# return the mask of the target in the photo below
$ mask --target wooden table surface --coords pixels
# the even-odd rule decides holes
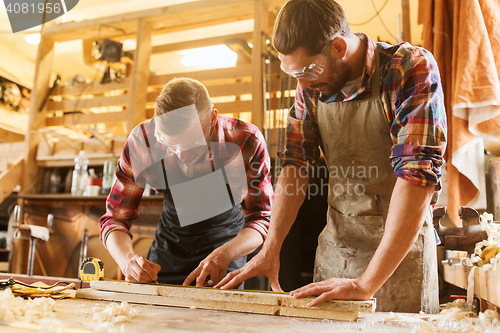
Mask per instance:
[[[270,332],[295,332],[299,331],[320,332],[399,332],[412,332],[410,327],[405,328],[406,323],[401,323],[402,327],[396,327],[395,322],[390,329],[382,327],[380,321],[391,316],[387,313],[361,314],[357,322],[337,322],[288,317],[252,314],[210,310],[133,304],[138,310],[138,314],[129,322],[117,324],[111,329],[99,332],[138,332],[142,333],[173,332],[191,333],[208,332],[253,332],[257,333]],[[83,299],[65,299],[56,301],[55,319],[59,320],[65,327],[64,332],[73,333],[79,333],[94,332],[98,324],[92,321],[93,315],[92,308],[98,304],[106,305],[110,303]],[[36,324],[16,322],[0,322],[0,332],[48,332]],[[52,332],[60,332],[53,329]]]

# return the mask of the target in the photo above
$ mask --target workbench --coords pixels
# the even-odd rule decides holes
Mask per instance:
[[[188,333],[211,332],[290,332],[305,331],[338,332],[368,332],[372,333],[387,331],[380,327],[376,328],[379,321],[391,316],[387,313],[362,314],[357,323],[325,321],[321,327],[322,320],[242,313],[211,310],[133,304],[138,310],[138,314],[129,322],[121,324],[115,324],[116,329],[112,332],[122,331],[121,325],[123,325],[123,332],[184,332]],[[106,305],[110,303],[83,299],[65,299],[56,301],[56,309],[55,318],[61,321],[65,327],[65,332],[93,332],[97,324],[92,322],[92,308],[98,304]],[[9,332],[15,333],[39,331],[40,326],[11,322],[7,328]],[[389,332],[411,332],[410,328],[393,328]],[[8,323],[0,322],[0,331],[5,332],[4,328]],[[67,328],[74,328],[80,330],[71,330]]]
[[[482,267],[476,267],[474,274],[474,293],[480,301],[480,309],[483,313],[487,309],[493,309],[500,312],[500,269],[496,270],[492,269],[487,270]],[[448,261],[443,261],[443,266],[444,280],[449,283],[461,288],[467,290],[469,286],[468,278],[473,267],[469,266],[462,262],[463,263],[448,264]]]
[[[53,224],[50,230],[50,239],[45,242],[41,241],[37,243],[33,274],[38,275],[48,275],[71,278],[77,278],[81,255],[83,247],[88,250],[86,257],[94,256],[99,258],[105,263],[106,269],[105,273],[107,278],[116,278],[118,274],[118,267],[102,244],[99,238],[99,219],[105,212],[105,204],[107,196],[84,197],[67,194],[38,194],[34,195],[18,195],[18,204],[20,208],[19,225],[27,224],[48,227],[47,218],[49,214],[53,214]],[[157,223],[163,207],[163,195],[143,196],[138,208],[140,216],[134,221],[131,231],[134,236],[134,248],[137,253],[145,255],[154,237]],[[11,269],[13,273],[22,274],[27,272],[28,240],[15,240]]]

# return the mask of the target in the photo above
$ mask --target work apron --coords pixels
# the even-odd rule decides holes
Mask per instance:
[[[234,238],[242,230],[245,220],[240,203],[218,215],[204,220],[200,222],[184,226],[180,223],[166,172],[154,172],[158,174],[164,174],[166,188],[164,192],[163,210],[156,229],[155,238],[149,250],[147,259],[160,265],[161,269],[158,275],[158,282],[170,284],[182,284],[189,274],[214,250]],[[246,256],[229,263],[228,272],[236,270],[244,266],[246,262]],[[192,212],[193,216],[202,216],[197,211],[199,205],[192,205],[191,209],[183,211],[184,217],[189,218],[186,214]],[[177,172],[175,182],[177,187],[184,182],[189,182],[194,180],[188,177],[181,179]],[[160,160],[154,167],[159,168],[166,164]]]
[[[390,201],[396,179],[389,160],[393,143],[390,137],[390,128],[380,98],[380,74],[379,53],[375,43],[375,72],[371,80],[372,97],[362,100],[324,103],[320,101],[317,110],[319,131],[322,139],[322,147],[330,173],[327,224],[319,237],[315,264],[314,281],[318,282],[331,278],[358,278],[364,273],[382,238]],[[429,206],[425,222],[414,245],[394,273],[376,293],[377,311],[387,312],[391,311],[413,313],[421,311],[428,313],[437,313],[439,308],[436,245],[432,223],[432,212]]]

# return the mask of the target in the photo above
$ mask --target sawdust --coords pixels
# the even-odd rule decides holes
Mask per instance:
[[[483,251],[487,250],[489,248],[497,248],[500,247],[500,223],[493,221],[493,215],[486,212],[480,216],[480,223],[483,230],[487,233],[488,239],[480,242],[476,243],[474,252],[471,256],[469,264],[483,267],[483,269],[487,270],[492,269],[496,269],[500,268],[500,252],[496,249],[497,251],[495,255],[487,258],[486,263],[485,260]],[[483,255],[483,258],[480,257]]]
[[[0,293],[0,320],[7,321],[24,321],[33,323],[45,318],[50,318],[54,317],[55,307],[55,301],[50,298],[42,298],[28,299],[26,300],[21,297],[17,297],[13,295],[11,290],[8,288]]]
[[[93,320],[94,322],[103,323],[110,323],[114,324],[118,323],[122,323],[130,321],[138,312],[137,308],[131,306],[126,302],[121,302],[121,304],[115,303],[110,304],[105,307],[100,304],[92,308],[93,313],[94,311]]]
[[[461,308],[453,307],[455,308],[446,309],[440,312],[441,313],[428,321],[423,323],[422,327],[411,332],[413,333],[491,333],[498,333],[500,328],[500,316],[495,312],[491,310],[487,310],[476,318],[471,317],[471,313],[460,309]]]

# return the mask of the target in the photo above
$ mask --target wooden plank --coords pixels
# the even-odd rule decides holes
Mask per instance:
[[[85,99],[65,100],[58,102],[51,101],[47,103],[46,111],[73,111],[95,107],[122,106],[127,105],[130,101],[130,96],[127,94],[123,94],[118,96],[100,96],[92,98]]]
[[[265,5],[262,0],[255,0],[254,5],[254,29],[253,33],[252,66],[252,123],[258,127],[262,131],[264,127],[264,109],[263,102],[264,98],[263,87],[263,72],[262,57],[263,51],[262,32],[266,32],[268,24],[268,13]]]
[[[403,41],[411,43],[411,36],[410,5],[410,0],[402,0],[402,37]]]
[[[495,270],[491,269],[487,270],[481,267],[477,267],[475,272],[474,277],[475,284],[474,289],[475,294],[480,298],[485,300],[497,307],[500,307],[500,270]]]
[[[0,141],[7,142],[18,142],[23,141],[25,140],[25,136],[26,135],[15,132],[7,130],[3,128],[0,128]]]
[[[128,122],[127,127],[129,133],[132,132],[133,128],[146,119],[146,110],[148,83],[149,82],[150,72],[149,66],[151,53],[152,27],[150,23],[144,19],[140,19],[138,24],[137,45],[134,55],[134,64],[132,70],[132,86],[129,98]]]
[[[56,87],[51,94],[51,96],[66,95],[72,95],[91,94],[101,93],[113,90],[126,90],[130,89],[131,83],[131,78],[126,78],[119,82],[113,82],[102,84],[99,82],[89,83],[91,84],[80,85],[72,86],[74,85],[60,86]]]
[[[284,292],[250,291],[242,290],[224,290],[211,288],[188,287],[173,285],[135,284],[126,282],[110,281],[90,281],[91,288],[96,290],[135,294],[171,297],[185,299],[191,299],[200,302],[207,300],[211,301],[226,302],[230,302],[285,307],[299,309],[317,309],[338,311],[359,312],[374,312],[375,308],[375,300],[363,301],[354,301],[334,300],[328,301],[312,308],[307,307],[307,303],[314,298],[309,298],[297,299]]]
[[[161,45],[154,46],[152,49],[152,54],[157,54],[162,53],[179,51],[196,48],[225,44],[227,40],[230,40],[234,38],[241,38],[247,41],[252,38],[252,33],[251,32],[247,33],[243,33],[220,36],[210,38],[206,38],[176,43]]]
[[[500,219],[500,157],[495,157],[497,158],[492,158],[485,163],[486,171],[486,175],[487,187],[491,188],[491,195],[488,199],[488,210],[486,211],[492,212],[494,216],[494,220],[499,221]]]
[[[354,321],[359,317],[358,312],[312,309],[288,308],[277,305],[252,304],[251,306],[245,303],[229,301],[197,300],[189,298],[177,297],[169,297],[150,295],[142,295],[119,292],[113,292],[88,289],[78,289],[76,293],[75,297],[89,299],[113,301],[125,301],[131,303],[147,304],[211,310],[217,310],[257,314],[264,314],[278,316],[300,317],[336,320]]]
[[[30,111],[28,129],[25,140],[27,147],[25,155],[24,170],[21,186],[23,193],[39,193],[41,186],[38,167],[36,164],[36,151],[38,143],[42,140],[41,135],[38,130],[45,126],[45,113],[39,110],[47,95],[49,90],[54,49],[54,41],[46,36],[42,36],[38,49],[36,61],[35,76],[33,88],[31,92]]]
[[[445,281],[456,286],[460,288],[467,289],[468,281],[467,283],[468,275],[470,270],[468,267],[461,265],[450,265],[445,261],[443,261],[443,269],[444,277]]]
[[[219,114],[233,113],[237,113],[251,111],[253,105],[252,101],[245,101],[237,100],[233,102],[221,103],[215,103],[215,107],[219,112]],[[279,99],[273,98],[271,103],[272,109],[277,109],[279,105]],[[153,113],[148,110],[154,109],[154,104],[150,103],[147,105],[148,111],[146,114],[149,118],[153,116]]]
[[[244,65],[240,66],[228,68],[218,69],[194,72],[187,72],[164,75],[151,76],[149,80],[149,86],[160,86],[162,87],[173,78],[182,77],[188,77],[202,82],[208,80],[216,80],[230,78],[237,78],[248,77],[252,76],[252,65]]]
[[[15,187],[21,183],[23,168],[24,156],[20,156],[6,171],[0,174],[0,202],[3,202],[12,192]]]
[[[46,118],[45,125],[46,127],[55,126],[67,126],[81,124],[88,124],[103,123],[124,121],[128,119],[128,111],[122,111],[120,112],[114,112],[94,114],[86,114],[82,113],[76,114],[69,114],[59,117]]]
[[[237,96],[245,94],[251,94],[251,83],[246,82],[244,83],[236,83],[231,85],[211,86],[207,87],[210,97],[231,96]],[[159,95],[162,90],[156,90],[148,93],[148,103],[154,102]]]
[[[215,107],[221,115],[228,113],[235,113],[240,112],[251,111],[252,105],[252,101],[234,101],[236,102],[224,103],[216,103]]]
[[[100,39],[126,35],[126,37],[136,32],[137,27],[136,24],[137,20],[146,19],[151,23],[153,29],[158,33],[162,33],[212,25],[252,18],[252,5],[253,1],[249,0],[244,1],[240,0],[203,0],[194,2],[181,4],[117,15],[110,16],[93,20],[86,20],[79,22],[71,22],[62,24],[42,30],[42,34],[51,37],[59,42],[67,41],[77,39]],[[113,29],[105,28],[112,25]],[[104,28],[99,29],[100,25]]]

